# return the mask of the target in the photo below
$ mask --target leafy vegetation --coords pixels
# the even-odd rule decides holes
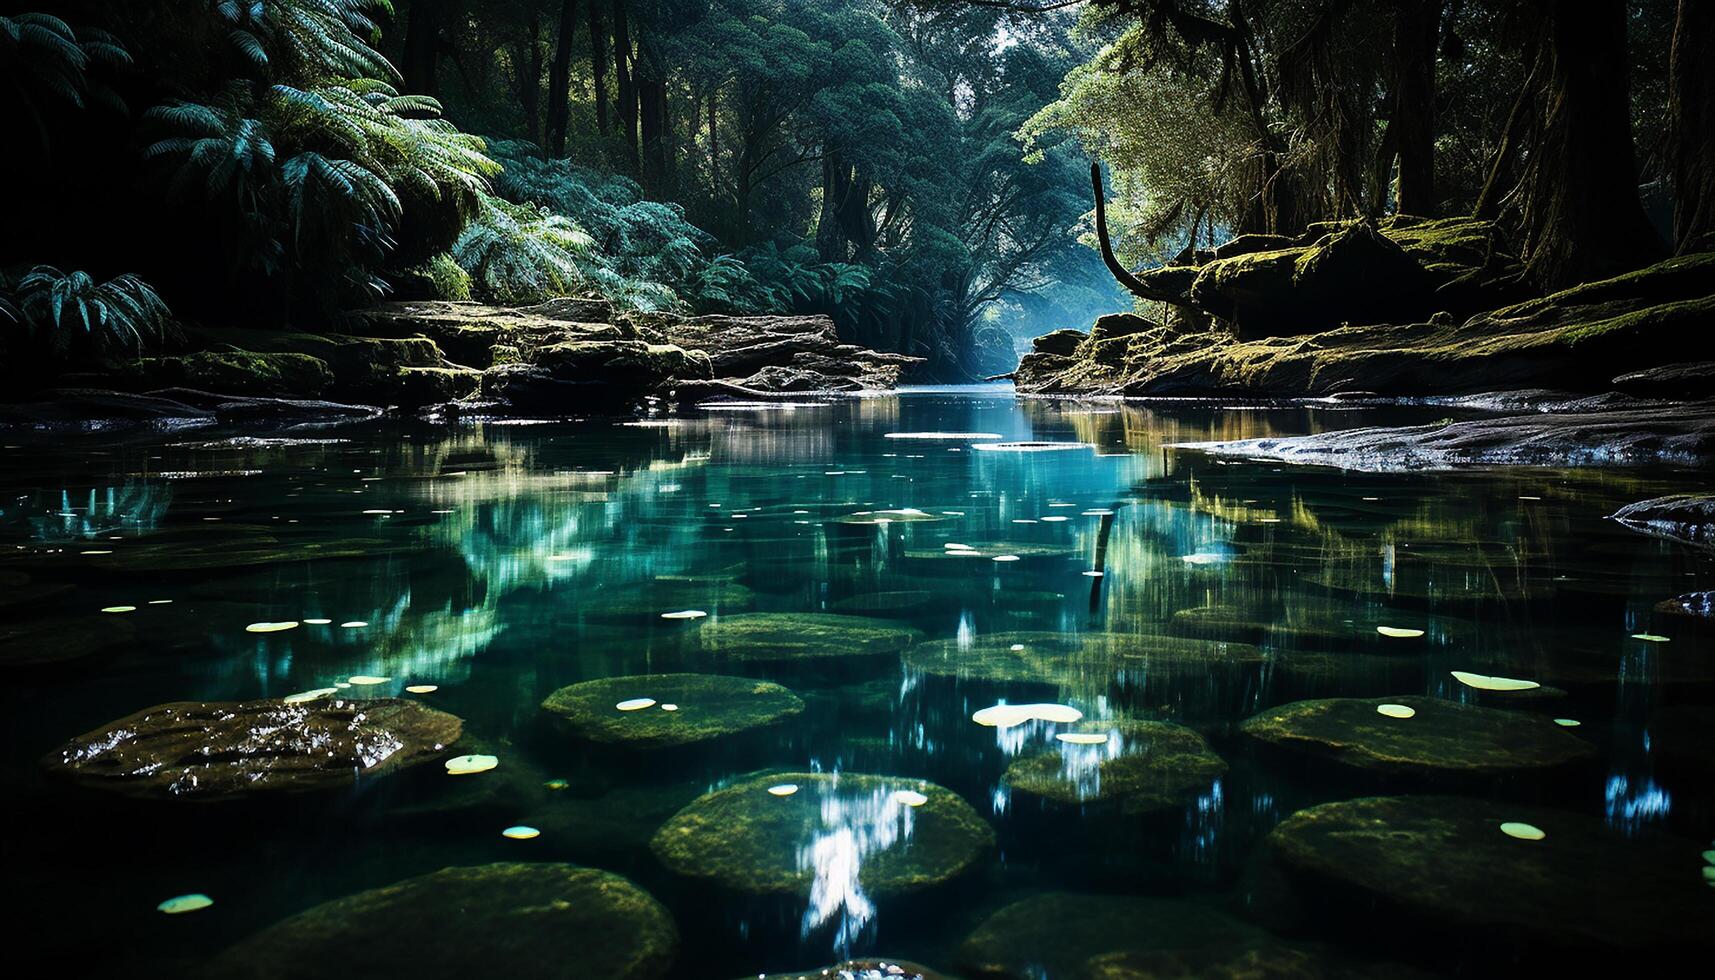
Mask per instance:
[[[44,264],[29,271],[16,286],[14,298],[4,296],[4,283],[0,283],[0,319],[6,319],[22,329],[25,341],[60,354],[140,353],[146,344],[161,341],[170,330],[170,310],[151,287],[135,275],[123,275],[101,283],[83,271],[65,272]]]

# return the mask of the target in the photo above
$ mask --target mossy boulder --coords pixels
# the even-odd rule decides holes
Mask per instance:
[[[334,374],[323,359],[299,352],[265,353],[229,348],[141,359],[130,363],[122,377],[133,386],[150,389],[183,388],[250,396],[257,395],[316,397],[328,392],[334,385]]]
[[[363,779],[442,759],[463,733],[460,718],[408,700],[330,698],[300,703],[271,699],[237,702],[176,702],[153,706],[72,739],[41,760],[48,773],[85,787],[153,800],[210,801],[346,788]]]
[[[211,965],[210,976],[280,980],[338,975],[354,977],[409,976],[426,980],[498,974],[509,978],[635,980],[657,980],[668,973],[678,946],[677,930],[669,913],[655,899],[627,879],[605,871],[559,863],[500,863],[466,867],[453,867],[323,903],[266,928],[226,950]]]
[[[692,673],[671,673],[604,678],[561,687],[542,702],[541,708],[578,739],[643,749],[671,747],[706,741],[778,723],[800,713],[805,705],[794,693],[779,684],[746,678]],[[632,710],[619,709],[618,704],[647,697],[657,703]]]
[[[1036,337],[1031,344],[1034,352],[1043,354],[1067,356],[1073,354],[1089,335],[1082,331],[1071,329],[1061,329]]]
[[[1267,841],[1275,858],[1304,886],[1376,915],[1378,922],[1398,925],[1404,933],[1430,929],[1515,943],[1521,939],[1539,942],[1557,955],[1580,949],[1624,949],[1661,957],[1695,948],[1705,954],[1715,942],[1715,889],[1706,888],[1697,872],[1698,841],[1623,838],[1595,817],[1493,800],[1432,796],[1407,796],[1358,799],[1320,805],[1294,813],[1271,832]],[[1539,840],[1518,840],[1500,830],[1503,823],[1527,823],[1546,834]]]
[[[81,616],[56,616],[0,624],[0,668],[31,667],[77,660],[126,645],[135,638],[135,630],[120,614],[94,614]]]
[[[693,636],[700,648],[728,661],[808,661],[829,658],[865,657],[897,654],[921,640],[924,634],[914,628],[860,616],[807,613],[753,613],[722,617],[698,628]]]
[[[1067,734],[1105,735],[1109,741],[1101,744],[1059,744],[1055,751],[1019,759],[1008,766],[1003,780],[1013,791],[1068,805],[1112,804],[1125,814],[1141,814],[1178,809],[1206,791],[1228,768],[1199,733],[1180,725],[1158,721],[1117,720],[1080,722],[1066,727]]]
[[[1592,760],[1596,756],[1590,744],[1543,718],[1430,697],[1405,696],[1373,699],[1337,698],[1300,701],[1268,709],[1243,722],[1242,732],[1264,744],[1379,775],[1428,778],[1499,777],[1543,772]],[[1392,717],[1377,710],[1383,704],[1405,705],[1415,713],[1409,718]]]
[[[912,778],[846,773],[784,772],[746,779],[703,796],[667,821],[655,835],[651,846],[659,861],[676,873],[745,893],[808,895],[818,878],[817,866],[798,857],[840,834],[851,834],[859,852],[858,883],[873,897],[919,891],[967,872],[994,846],[993,830],[962,798],[941,786]]]

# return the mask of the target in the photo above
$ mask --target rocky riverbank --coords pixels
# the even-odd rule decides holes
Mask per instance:
[[[0,407],[0,426],[51,430],[128,428],[177,429],[217,424],[322,425],[367,420],[388,412],[444,417],[547,415],[630,411],[650,402],[729,397],[757,399],[893,388],[922,358],[873,351],[842,342],[827,316],[687,316],[617,312],[606,301],[564,298],[531,307],[506,307],[447,301],[386,303],[350,314],[328,331],[185,327],[178,349],[70,376]]]

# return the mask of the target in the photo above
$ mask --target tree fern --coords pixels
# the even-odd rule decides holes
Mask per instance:
[[[80,34],[65,21],[46,13],[22,13],[0,17],[0,113],[13,113],[20,118],[6,127],[14,133],[27,133],[25,147],[41,154],[50,142],[46,116],[55,106],[68,105],[79,110],[95,102],[124,113],[124,103],[93,69],[98,66],[119,67],[131,64],[131,56],[112,34],[84,27]]]
[[[31,338],[62,354],[78,348],[103,353],[120,351],[136,354],[148,343],[160,341],[168,332],[170,311],[150,285],[134,275],[123,275],[101,283],[83,271],[67,273],[43,264],[32,269],[18,284],[16,303],[5,313],[23,326]]]
[[[220,0],[213,5],[214,11],[228,26],[228,38],[238,52],[259,71],[274,68],[278,76],[305,79],[332,77],[373,77],[398,82],[397,70],[370,43],[380,35],[375,14],[392,15],[392,4],[386,0]]]
[[[470,277],[473,291],[487,301],[503,303],[533,303],[579,291],[588,278],[584,268],[592,262],[594,244],[590,237],[570,219],[535,206],[515,204],[484,193],[477,213],[452,248],[451,256]]]

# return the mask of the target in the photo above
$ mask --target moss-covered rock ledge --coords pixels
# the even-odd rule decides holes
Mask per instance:
[[[1390,395],[1462,394],[1531,387],[1600,392],[1617,386],[1638,395],[1674,398],[1715,396],[1715,373],[1684,370],[1684,365],[1715,358],[1715,253],[1691,254],[1545,296],[1529,296],[1517,269],[1484,222],[1463,218],[1426,221],[1403,219],[1320,228],[1287,247],[1267,236],[1245,236],[1216,249],[1202,265],[1158,269],[1138,277],[1179,302],[1161,304],[1163,322],[1133,314],[1103,316],[1087,334],[1063,329],[1038,338],[1014,378],[1022,392],[1165,396],[1204,395],[1294,397],[1361,391]]]
[[[114,404],[116,425],[175,418],[171,404],[228,404],[250,399],[316,400],[315,404],[385,407],[410,411],[439,408],[471,414],[553,415],[595,411],[625,411],[651,397],[691,400],[720,395],[762,399],[792,393],[892,388],[921,358],[877,352],[841,342],[832,320],[824,316],[753,317],[618,313],[604,300],[563,298],[532,306],[508,307],[451,301],[393,302],[350,313],[333,329],[313,331],[185,326],[173,349],[52,379],[0,410],[0,424],[51,425],[65,413],[52,407],[74,402],[99,416],[102,403]],[[207,424],[200,406],[186,417],[186,425]],[[366,414],[333,412],[330,420]]]

